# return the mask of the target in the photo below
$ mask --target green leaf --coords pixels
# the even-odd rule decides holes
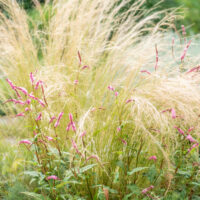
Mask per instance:
[[[77,181],[65,181],[61,183],[56,186],[56,188],[60,188],[68,184],[83,184]]]
[[[39,175],[39,173],[35,171],[25,171],[24,174],[27,175],[34,177],[38,177]]]
[[[33,199],[38,200],[48,200],[45,196],[45,198],[41,195],[36,193],[30,192],[21,192],[21,193],[31,197],[33,197]]]
[[[139,168],[134,168],[132,171],[128,172],[128,175],[131,175],[135,173],[143,170],[149,168],[147,167],[137,167]]]
[[[98,164],[90,164],[92,165],[88,165],[84,167],[83,166],[80,170],[80,173],[82,173],[89,170],[90,169],[97,165]]]

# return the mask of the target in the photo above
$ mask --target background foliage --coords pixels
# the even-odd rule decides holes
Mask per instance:
[[[180,7],[180,13],[182,13],[183,19],[178,21],[176,26],[180,26],[180,24],[184,24],[185,26],[189,26],[190,28],[189,27],[190,32],[194,33],[198,33],[200,30],[199,16],[200,14],[200,4],[198,0],[163,0],[161,3],[160,0],[146,0],[146,3],[144,4],[145,8],[151,9],[149,8],[151,8],[160,2],[160,4],[158,8],[158,10],[169,9],[169,8]],[[32,10],[34,5],[32,0],[18,0],[18,1],[24,8],[30,10],[31,8]],[[132,0],[126,7],[125,6],[123,10],[120,11],[122,12],[128,9],[131,5],[131,4],[135,3],[136,0]],[[40,3],[44,3],[46,1],[44,0],[39,0]],[[118,0],[118,2],[122,2],[122,0]]]

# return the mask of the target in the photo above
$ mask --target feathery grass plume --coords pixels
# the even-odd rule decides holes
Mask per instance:
[[[149,166],[151,162],[147,159],[145,155],[160,155],[156,162],[162,167],[162,175],[155,187],[162,184],[163,197],[169,191],[172,178],[173,163],[171,158],[180,145],[179,140],[180,136],[173,126],[190,127],[200,127],[200,123],[198,119],[200,112],[199,101],[200,103],[199,82],[198,77],[191,77],[186,74],[181,74],[175,69],[167,73],[171,63],[166,45],[163,39],[163,26],[170,26],[170,22],[174,19],[173,14],[164,16],[159,22],[155,23],[164,12],[153,12],[143,9],[144,0],[135,1],[126,12],[118,13],[131,1],[125,0],[118,4],[110,0],[76,0],[70,1],[56,0],[51,3],[46,3],[43,7],[37,6],[41,20],[44,24],[42,31],[36,24],[29,30],[29,17],[18,5],[15,1],[0,0],[3,9],[9,14],[9,18],[0,10],[0,69],[5,77],[13,80],[15,84],[23,87],[31,92],[33,88],[28,75],[37,70],[34,78],[48,84],[45,88],[45,95],[48,105],[43,103],[44,97],[39,87],[40,82],[35,83],[38,89],[29,94],[34,115],[33,119],[40,120],[38,129],[46,136],[55,131],[52,126],[48,126],[56,112],[61,111],[74,114],[69,116],[70,120],[62,120],[55,133],[61,145],[61,151],[69,152],[72,157],[70,165],[75,169],[86,164],[99,162],[101,164],[91,169],[96,178],[91,177],[89,181],[90,185],[106,185],[125,194],[128,189],[124,187],[133,181],[134,177],[128,175],[129,170],[142,166]],[[149,187],[149,181],[138,172],[134,181],[141,189]],[[155,60],[154,44],[159,44],[159,68],[154,72]],[[6,91],[0,87],[2,100],[10,98],[16,99],[17,94]],[[159,113],[167,108],[174,108],[177,116],[175,121],[175,112],[170,116]],[[108,86],[112,83],[120,95],[116,97],[108,92]],[[83,195],[87,195],[88,188],[84,188],[85,184],[80,184],[79,189]],[[11,114],[10,104],[5,104],[5,111]],[[87,137],[82,138],[78,137],[83,130],[87,132]],[[84,66],[90,66],[89,70],[81,70],[80,62]],[[167,62],[162,62],[162,54],[167,56]],[[120,180],[113,184],[117,172]],[[27,123],[32,124],[31,117],[26,117]],[[77,58],[78,49],[81,53],[81,57]],[[47,18],[46,9],[51,9]],[[192,134],[198,139],[197,131]],[[74,86],[74,80],[78,80],[78,84]],[[20,94],[26,92],[21,88]],[[54,140],[48,143],[57,144]],[[70,151],[72,146],[76,151]],[[116,131],[116,127],[120,127],[120,130]],[[99,108],[92,112],[94,107]],[[36,101],[42,105],[37,106]],[[147,77],[142,73],[148,73]],[[115,88],[109,88],[112,92]],[[122,198],[118,196],[114,199]],[[73,131],[69,131],[71,127]]]

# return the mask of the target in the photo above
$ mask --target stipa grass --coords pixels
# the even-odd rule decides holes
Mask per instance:
[[[51,5],[45,4],[44,8],[37,6],[44,27],[31,26],[33,30],[29,31],[28,18],[25,12],[19,8],[15,1],[1,1],[10,18],[1,13],[1,68],[3,75],[10,79],[10,94],[4,90],[1,97],[4,102],[10,99],[4,106],[5,110],[10,112],[14,109],[13,116],[21,118],[28,135],[20,141],[20,147],[24,146],[30,158],[26,166],[25,177],[31,177],[29,191],[38,193],[24,193],[39,198],[62,199],[76,199],[80,198],[91,199],[126,199],[130,198],[141,199],[146,197],[153,198],[174,198],[174,194],[180,198],[185,198],[198,195],[199,176],[198,171],[198,155],[199,103],[200,97],[198,83],[198,69],[188,73],[184,73],[188,66],[186,44],[181,49],[178,67],[181,72],[171,73],[168,77],[162,68],[163,64],[158,52],[164,52],[165,44],[159,43],[161,39],[160,33],[162,25],[168,24],[174,16],[168,15],[154,27],[150,26],[160,13],[149,15],[142,8],[143,1],[138,1],[125,13],[118,15],[118,11],[129,1],[124,1],[118,5],[113,5],[112,1],[85,1],[56,1]],[[188,186],[184,190],[184,194],[180,193],[180,187],[184,184]],[[194,127],[194,131],[188,132],[190,127]],[[152,42],[160,44],[155,48]],[[181,53],[184,53],[184,59],[181,59]],[[142,37],[143,33],[151,35]]]

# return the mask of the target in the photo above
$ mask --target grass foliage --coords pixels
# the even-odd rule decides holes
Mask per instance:
[[[21,142],[13,146],[9,140],[3,149],[3,140],[1,147],[1,162],[5,169],[1,169],[1,182],[0,197],[7,199],[18,199],[11,196],[20,193],[20,199],[42,199],[182,199],[198,199],[200,182],[199,175],[199,120],[200,110],[199,103],[200,99],[198,70],[197,65],[200,57],[188,57],[189,50],[184,50],[189,41],[184,35],[171,46],[171,40],[165,40],[165,27],[173,27],[171,23],[175,17],[173,11],[167,14],[163,11],[155,12],[148,10],[141,9],[145,1],[141,0],[136,1],[126,12],[119,14],[119,10],[126,6],[129,0],[116,4],[111,0],[76,0],[72,1],[56,0],[41,6],[38,1],[34,1],[37,10],[33,19],[14,1],[0,0],[3,10],[0,14],[0,69],[2,78],[0,90],[1,102],[5,102],[9,99],[17,99],[16,91],[21,95],[22,106],[9,101],[1,105],[1,109],[12,119],[13,129],[8,124],[12,122],[0,121],[1,135],[12,135]],[[48,123],[53,116],[57,117],[53,123]],[[9,84],[5,81],[6,77],[13,82]],[[181,55],[185,51],[186,55],[181,60]],[[31,98],[30,104],[26,101]],[[58,126],[54,123],[59,120]]]

